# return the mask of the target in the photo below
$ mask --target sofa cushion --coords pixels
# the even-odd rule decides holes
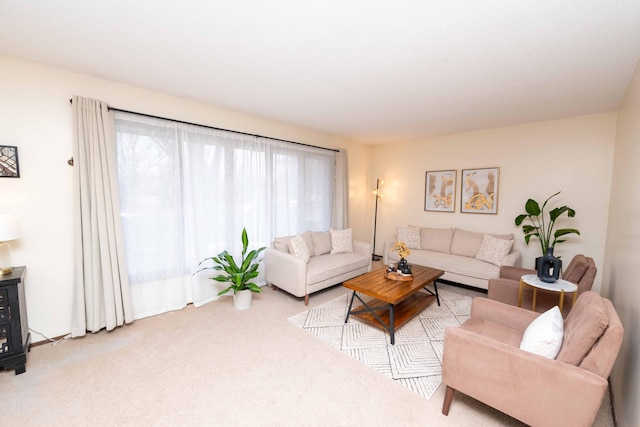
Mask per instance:
[[[331,243],[331,236],[329,231],[322,232],[311,232],[312,239],[314,248],[314,255],[316,256],[320,255],[329,254],[332,248]]]
[[[415,263],[416,264],[433,268],[440,269],[446,272],[454,272],[463,276],[471,277],[486,280],[499,277],[500,267],[496,266],[492,264],[469,257],[422,250],[414,250],[407,259],[410,265]],[[395,262],[400,259],[396,252],[389,252],[389,260]]]
[[[421,249],[421,237],[420,228],[411,226],[404,227],[397,227],[397,241],[401,241],[405,243],[410,249]]]
[[[341,275],[360,268],[367,267],[371,258],[358,253],[352,252],[353,253],[331,254],[312,257],[307,265],[307,284],[310,285]]]
[[[552,359],[556,357],[562,345],[563,337],[563,318],[558,306],[554,306],[533,320],[525,330],[520,345],[520,349]]]
[[[561,349],[556,359],[565,363],[578,366],[600,337],[608,325],[608,317],[602,297],[593,291],[587,291],[580,295],[577,300],[575,305],[571,310],[565,321],[564,328],[564,341]]]
[[[353,252],[352,235],[352,228],[341,230],[330,229],[331,241],[332,248],[330,252],[332,254],[348,253]]]
[[[302,258],[305,262],[309,262],[310,256],[309,249],[302,235],[296,235],[289,240],[288,244],[290,253],[298,257]]]
[[[586,272],[589,266],[587,259],[584,255],[578,254],[572,260],[564,271],[562,275],[563,279],[576,284],[579,283],[582,278]]]
[[[484,234],[482,243],[475,258],[482,261],[488,262],[497,266],[502,266],[505,258],[510,252],[514,242],[513,240],[506,240],[497,238],[487,234]]]
[[[317,255],[315,254],[314,245],[314,241],[313,243],[311,232],[308,231],[300,235],[302,236],[309,251],[309,253],[311,257]]]
[[[274,239],[274,248],[282,252],[289,253],[288,245],[289,241],[293,236],[286,236],[284,237],[278,237]]]
[[[483,238],[483,233],[473,232],[457,228],[454,230],[450,252],[453,254],[475,258],[481,246]]]
[[[441,229],[433,228],[420,228],[421,248],[427,250],[444,253],[450,253],[452,237],[453,237],[453,228],[445,228]]]

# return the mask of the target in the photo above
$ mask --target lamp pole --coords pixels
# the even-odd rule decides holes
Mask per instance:
[[[376,198],[375,204],[374,223],[373,249],[372,260],[377,261],[383,258],[379,255],[375,255],[376,247],[376,237],[377,221],[378,199],[381,198],[380,189],[380,185],[384,183],[378,177],[377,181],[375,194]]]

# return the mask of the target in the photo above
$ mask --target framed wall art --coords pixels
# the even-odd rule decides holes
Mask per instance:
[[[497,214],[498,202],[499,174],[499,167],[492,168],[470,169],[462,170],[461,185],[461,213],[468,213]]]
[[[16,146],[8,146],[0,145],[0,177],[20,178],[19,170],[18,155],[18,151]]]
[[[427,171],[425,178],[425,204],[424,211],[449,212],[455,212],[455,206],[456,170],[447,170],[443,171]]]

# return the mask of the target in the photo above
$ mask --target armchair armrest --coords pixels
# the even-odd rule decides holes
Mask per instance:
[[[607,387],[607,380],[584,369],[530,353],[461,328],[448,327],[445,332],[445,341],[443,359],[443,382],[447,385],[533,426],[591,425],[596,415]]]
[[[519,282],[522,275],[532,274],[536,274],[536,271],[532,269],[523,268],[505,265],[500,268],[500,278],[504,278],[518,281]]]
[[[306,275],[307,269],[307,265],[303,259],[294,255],[277,250],[273,248],[267,248],[265,252],[265,278],[267,282],[276,286],[298,297],[306,296],[306,291],[307,279]]]

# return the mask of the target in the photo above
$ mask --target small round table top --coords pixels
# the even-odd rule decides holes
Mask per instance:
[[[575,292],[577,289],[577,285],[571,282],[562,279],[558,279],[558,280],[552,283],[543,282],[538,276],[534,274],[524,275],[521,278],[522,281],[527,284],[541,289],[558,292],[562,291],[567,292]]]

